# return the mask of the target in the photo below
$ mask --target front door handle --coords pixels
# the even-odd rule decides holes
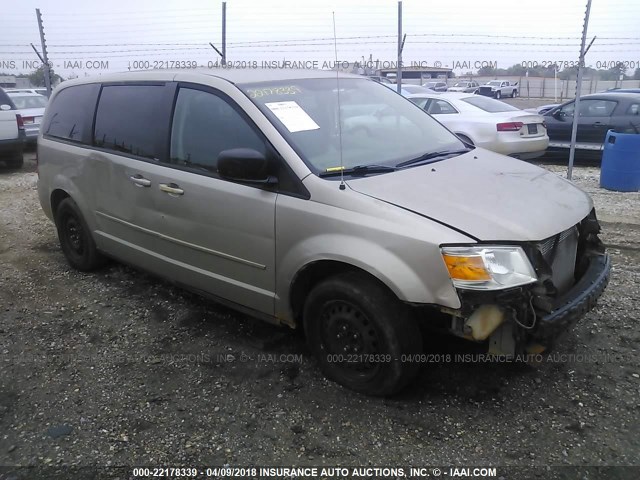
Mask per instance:
[[[129,177],[130,179],[136,186],[141,187],[148,187],[151,185],[151,181],[145,178],[138,174]]]
[[[178,185],[174,183],[169,183],[171,184],[160,184],[159,186],[160,190],[171,195],[176,196],[182,195],[184,194],[184,190],[180,189]]]

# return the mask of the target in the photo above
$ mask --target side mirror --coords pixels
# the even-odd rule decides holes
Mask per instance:
[[[548,113],[553,117],[557,119],[563,118],[564,114],[560,108],[557,109],[553,110],[552,111]]]
[[[217,169],[220,176],[227,179],[243,183],[270,185],[277,184],[277,178],[268,174],[268,161],[263,154],[253,149],[241,148],[236,148],[222,151],[218,156],[217,163]]]

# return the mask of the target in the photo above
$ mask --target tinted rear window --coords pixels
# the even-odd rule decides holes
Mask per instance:
[[[94,142],[96,146],[147,158],[160,158],[162,147],[162,136],[165,105],[163,101],[165,89],[163,85],[110,85],[103,87],[98,106],[96,117]]]
[[[60,91],[47,108],[42,128],[43,134],[54,137],[87,144],[91,142],[91,131],[93,115],[100,86],[96,83],[69,87]]]

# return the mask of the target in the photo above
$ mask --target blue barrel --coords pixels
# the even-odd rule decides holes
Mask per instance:
[[[640,134],[630,133],[619,133],[609,130],[606,135],[601,165],[600,186],[609,190],[628,192],[633,192],[640,191]]]

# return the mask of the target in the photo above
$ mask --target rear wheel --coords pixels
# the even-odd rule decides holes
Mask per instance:
[[[91,271],[105,264],[106,259],[97,249],[89,228],[84,220],[80,211],[76,203],[70,198],[65,198],[59,205],[56,211],[55,218],[55,222],[61,247],[66,258],[69,264],[74,268],[81,271]]]
[[[365,274],[355,273],[346,273],[329,278],[316,286],[307,299],[304,310],[304,325],[309,347],[316,357],[324,374],[329,378],[353,390],[370,395],[391,395],[406,386],[417,375],[419,364],[407,360],[406,356],[422,352],[422,340],[420,331],[408,308],[385,287]]]
[[[511,94],[511,98],[515,98],[517,95],[517,91],[515,90],[513,90]]]
[[[20,151],[16,151],[10,154],[5,161],[6,166],[9,168],[21,168],[24,162],[23,158],[23,154],[21,150]],[[2,162],[1,158],[0,162]]]
[[[22,168],[24,164],[24,161],[22,152],[18,152],[9,163],[10,168]]]

